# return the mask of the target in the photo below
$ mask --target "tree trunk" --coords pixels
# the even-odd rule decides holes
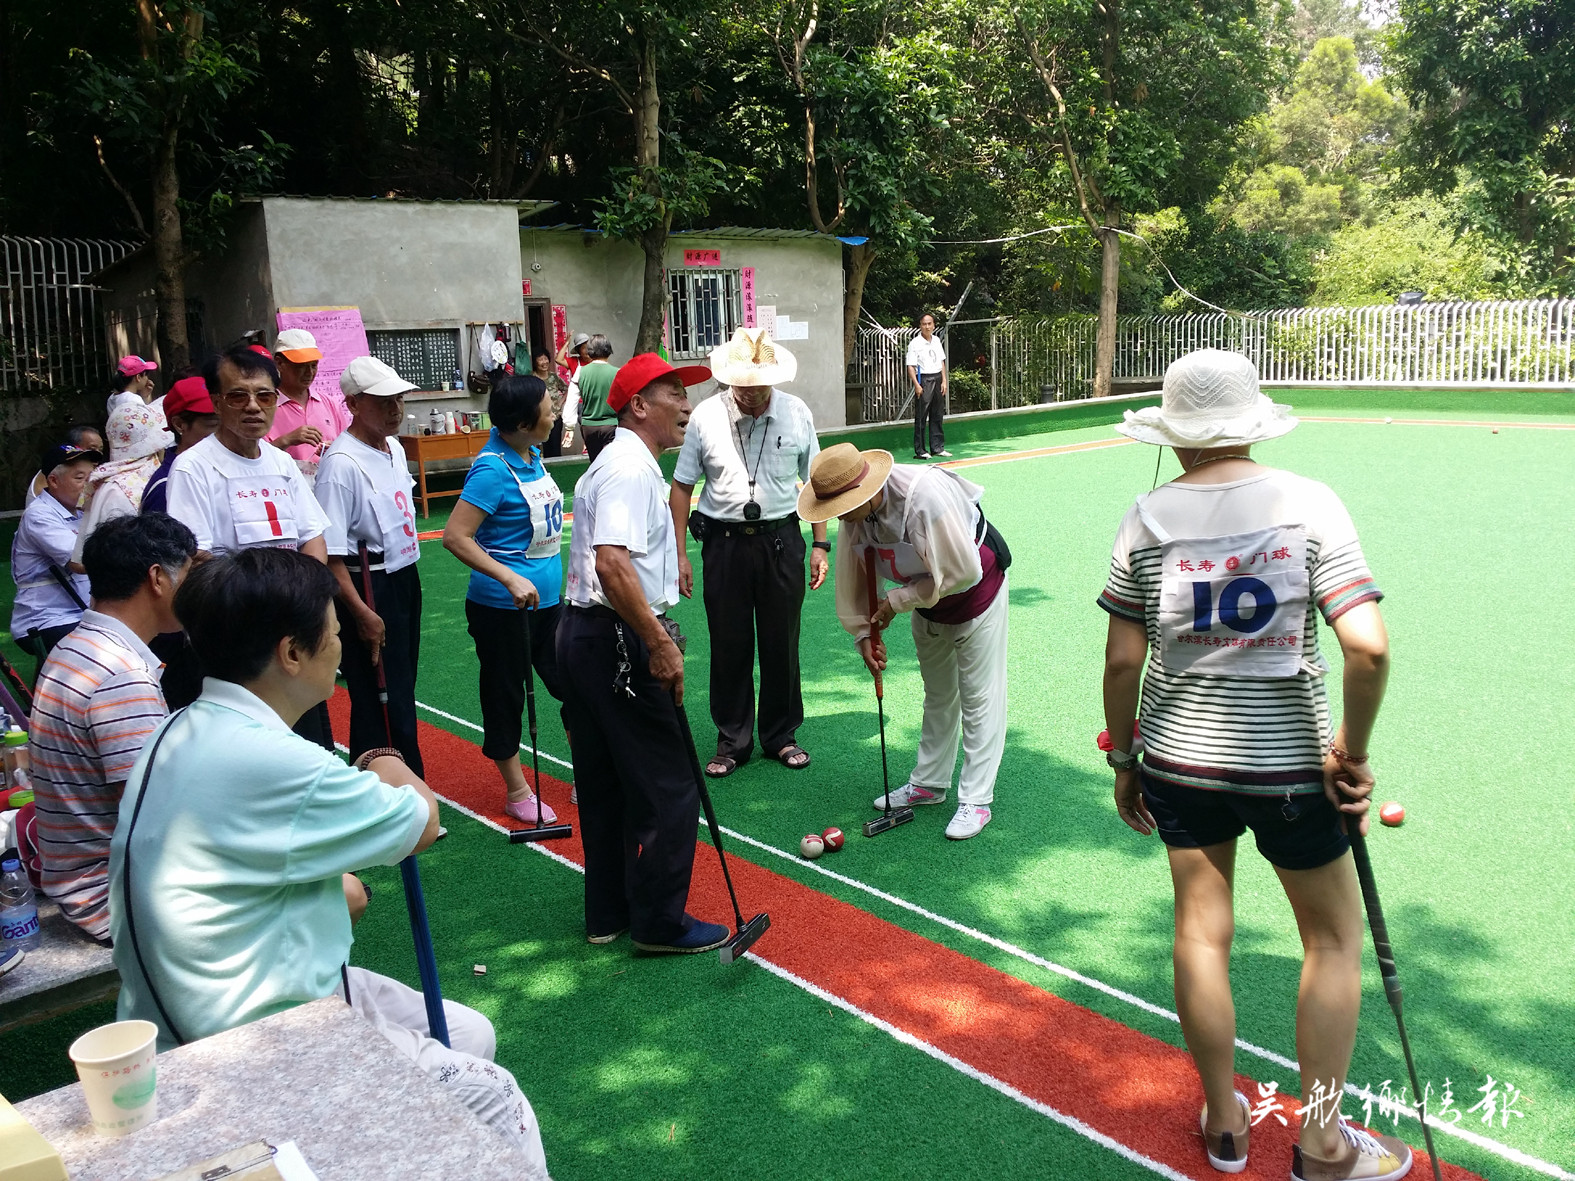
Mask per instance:
[[[636,131],[636,166],[639,182],[656,203],[658,214],[656,223],[640,235],[640,245],[645,256],[640,320],[633,352],[638,353],[657,351],[662,342],[667,300],[664,278],[664,263],[670,223],[661,183],[659,130],[660,98],[658,87],[655,37],[643,36],[635,109]]]
[[[489,66],[489,105],[491,173],[488,195],[495,199],[504,199],[513,186],[513,178],[517,155],[517,135],[509,115],[504,69],[504,61],[500,58]]]
[[[849,268],[847,273],[844,306],[844,368],[850,365],[856,344],[858,327],[866,278],[875,258],[876,251],[872,244],[867,243],[849,248]]]
[[[1116,341],[1116,325],[1120,268],[1120,237],[1113,231],[1120,224],[1120,203],[1112,199],[1107,202],[1104,212],[1104,228],[1099,235],[1102,249],[1099,314],[1096,337],[1095,377],[1093,395],[1097,397],[1109,396],[1112,391],[1112,380]]]
[[[152,241],[156,273],[155,285],[160,369],[168,386],[170,376],[191,363],[191,350],[187,331],[184,277],[185,256],[179,207],[180,182],[176,159],[179,131],[178,123],[167,117],[155,150],[152,193],[153,227]]]

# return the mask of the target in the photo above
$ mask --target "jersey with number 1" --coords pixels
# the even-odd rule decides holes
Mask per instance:
[[[1269,470],[1245,480],[1213,485],[1171,483],[1139,498],[1121,524],[1100,606],[1112,614],[1145,625],[1150,653],[1140,710],[1146,774],[1179,785],[1252,794],[1298,794],[1322,790],[1321,763],[1332,730],[1317,632],[1319,615],[1329,624],[1357,604],[1381,598],[1344,505],[1328,487],[1288,472]]]

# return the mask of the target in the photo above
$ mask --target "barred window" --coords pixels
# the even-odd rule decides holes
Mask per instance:
[[[736,328],[743,324],[741,278],[741,271],[710,268],[694,268],[670,271],[669,340],[670,355],[675,359],[700,359],[731,338]]]
[[[424,391],[435,391],[447,388],[452,384],[454,371],[459,367],[458,332],[451,329],[417,329],[413,330],[379,330],[366,332],[370,354],[390,366],[402,377]]]

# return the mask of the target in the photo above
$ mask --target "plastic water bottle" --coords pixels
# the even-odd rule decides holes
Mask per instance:
[[[18,947],[24,950],[33,950],[41,945],[41,935],[35,895],[30,881],[18,858],[9,858],[0,863],[0,941],[7,947]]]
[[[22,786],[26,783],[31,767],[27,733],[20,725],[12,724],[3,736],[3,761],[6,782],[3,786],[7,788]],[[23,778],[18,778],[20,772]]]

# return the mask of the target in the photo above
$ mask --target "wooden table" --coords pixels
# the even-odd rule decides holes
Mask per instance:
[[[328,997],[163,1053],[157,1056],[158,1120],[129,1136],[113,1140],[94,1133],[79,1082],[17,1104],[17,1111],[58,1150],[71,1177],[99,1181],[142,1181],[167,1174],[254,1141],[294,1141],[315,1173],[325,1181],[395,1181],[401,1179],[462,1178],[466,1181],[519,1181],[522,1158],[508,1142],[400,1053],[373,1027],[338,999]]]
[[[417,496],[421,504],[421,517],[430,517],[430,499],[457,498],[461,490],[428,492],[426,465],[430,462],[453,459],[473,459],[489,439],[488,431],[473,431],[469,433],[436,435],[398,436],[408,458],[417,465]]]

